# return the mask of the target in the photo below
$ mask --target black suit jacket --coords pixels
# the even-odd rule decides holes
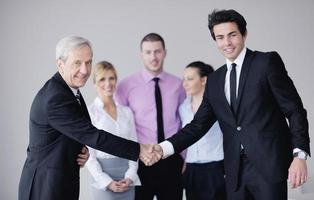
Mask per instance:
[[[19,200],[26,200],[30,199],[35,200],[68,200],[70,199],[77,200],[79,196],[79,167],[76,160],[83,146],[87,145],[99,150],[124,158],[134,160],[138,160],[139,150],[139,144],[113,135],[105,131],[96,129],[91,123],[87,109],[83,98],[80,99],[81,105],[79,104],[71,90],[62,78],[60,74],[56,73],[39,91],[34,100],[30,111],[29,132],[29,145],[27,151],[27,158],[25,162],[20,181],[19,190]]]
[[[208,77],[206,88],[204,94],[203,100],[193,120],[174,136],[168,139],[173,145],[176,152],[179,152],[195,142],[204,135],[216,120],[218,120],[223,133],[224,144],[225,168],[227,186],[233,190],[236,189],[239,169],[241,144],[243,145],[249,159],[266,180],[273,182],[283,181],[287,179],[288,168],[292,160],[292,156],[293,148],[299,148],[310,153],[309,144],[308,123],[305,110],[300,98],[292,81],[289,77],[280,56],[275,52],[262,53],[257,51],[253,52],[248,49],[243,62],[239,83],[236,114],[234,115],[231,110],[224,91],[225,77],[227,69],[226,65],[222,66]]]

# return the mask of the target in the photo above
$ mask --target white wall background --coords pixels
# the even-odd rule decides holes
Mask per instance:
[[[31,103],[38,89],[56,72],[55,59],[55,45],[60,38],[69,35],[80,35],[91,40],[94,48],[94,62],[106,59],[115,65],[121,78],[139,70],[142,66],[139,56],[139,43],[143,36],[150,32],[156,32],[161,34],[165,40],[168,53],[165,64],[165,70],[180,76],[184,67],[192,61],[201,60],[211,64],[216,68],[223,64],[224,60],[218,51],[207,29],[207,14],[216,8],[223,9],[234,8],[244,15],[248,23],[248,33],[247,46],[252,49],[266,51],[275,50],[280,53],[293,80],[307,109],[310,126],[310,134],[313,139],[314,110],[312,81],[314,72],[313,60],[314,30],[314,1],[310,0],[297,1],[293,0],[252,0],[248,1],[242,0],[235,1],[229,0],[169,0],[165,1],[143,0],[91,0],[87,1],[75,0],[57,0],[51,1],[37,0],[0,0],[0,52],[1,70],[0,87],[1,93],[0,116],[1,137],[0,146],[0,199],[6,200],[17,199],[17,189],[22,167],[25,160],[28,141],[28,116]],[[311,158],[308,162],[310,178],[309,182],[299,189],[290,191],[290,198],[301,200],[314,199],[314,195],[308,192],[314,189],[314,162]],[[90,199],[89,186],[89,176],[87,170],[83,169],[81,173],[81,200]],[[82,92],[88,104],[92,101],[96,94],[90,80]]]

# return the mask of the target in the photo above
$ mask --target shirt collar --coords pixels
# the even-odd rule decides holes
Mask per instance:
[[[161,80],[163,80],[165,78],[166,74],[163,70],[160,74],[159,74],[156,76],[155,76],[149,72],[146,68],[144,68],[141,73],[143,78],[146,83],[150,81],[154,78],[157,77]]]
[[[185,100],[184,98],[183,104],[187,105],[192,103],[192,97],[190,96],[186,96]]]
[[[103,108],[104,107],[104,103],[103,102],[99,96],[97,96],[94,101],[95,105],[98,107]],[[120,106],[119,105],[115,100],[114,103],[116,106]]]
[[[95,99],[95,104],[97,107],[101,107],[101,109],[104,105],[101,99],[97,96]]]
[[[77,93],[78,89],[75,89],[69,86],[69,87],[73,93],[74,95],[74,97]]]
[[[248,48],[244,47],[236,59],[232,62],[231,61],[227,59],[226,58],[227,69],[230,70],[231,66],[232,63],[234,63],[241,68],[244,60],[247,49]]]

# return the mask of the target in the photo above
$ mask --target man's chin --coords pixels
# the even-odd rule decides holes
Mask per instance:
[[[153,66],[155,67],[151,67],[151,70],[155,72],[157,72],[161,71],[161,67],[159,66]]]
[[[85,82],[81,82],[77,84],[76,83],[76,87],[80,88],[85,86],[86,82],[85,80]]]

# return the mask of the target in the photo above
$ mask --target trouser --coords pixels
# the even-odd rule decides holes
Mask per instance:
[[[152,166],[145,166],[140,160],[138,174],[140,178],[142,186],[136,186],[135,199],[138,200],[152,200],[156,196],[158,200],[182,200],[182,190],[183,192],[182,183],[182,175],[181,170],[182,172],[183,160],[179,154],[175,154],[165,159],[161,160]]]
[[[285,181],[277,183],[270,182],[265,180],[256,169],[252,164],[247,157],[245,153],[242,153],[241,156],[238,187],[236,191],[228,191],[228,200],[283,200],[287,200],[287,182]]]
[[[223,161],[215,161],[217,162],[201,163],[186,163],[186,169],[183,175],[183,185],[186,191],[186,200],[225,200],[226,198],[225,182],[224,173],[224,168]]]

